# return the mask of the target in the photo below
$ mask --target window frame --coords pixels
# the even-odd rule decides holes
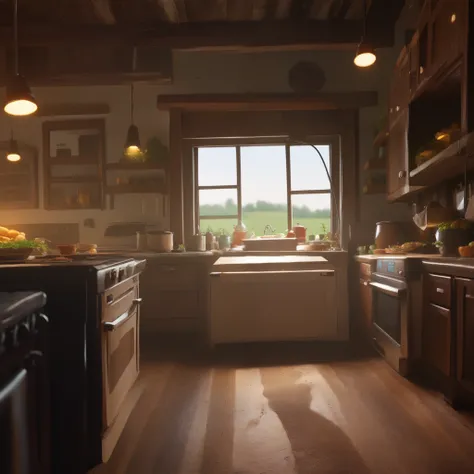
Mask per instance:
[[[285,146],[287,195],[287,217],[288,229],[292,228],[294,224],[292,204],[292,195],[306,195],[329,194],[331,202],[330,230],[334,233],[337,216],[337,209],[340,205],[340,193],[339,152],[340,148],[338,136],[313,136],[305,138],[305,143],[289,143],[287,137],[226,138],[216,139],[196,139],[191,142],[193,161],[194,205],[194,229],[197,233],[200,228],[199,199],[199,190],[237,189],[237,215],[204,216],[205,219],[233,219],[242,220],[241,160],[241,147],[250,146],[276,146],[281,145]],[[291,185],[291,157],[290,148],[296,146],[309,146],[307,145],[322,146],[329,146],[329,170],[333,187],[328,189],[292,190]],[[199,186],[198,175],[198,149],[210,147],[234,147],[236,151],[236,185]],[[336,202],[333,202],[333,194]]]

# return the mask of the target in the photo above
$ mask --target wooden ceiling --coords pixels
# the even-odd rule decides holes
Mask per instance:
[[[24,22],[33,22],[95,24],[149,24],[159,22],[180,23],[222,21],[251,21],[297,19],[307,18],[317,20],[340,19],[359,19],[363,17],[364,0],[39,0],[19,0],[20,19]],[[0,16],[2,23],[11,21],[11,16],[12,0],[0,0],[2,8]]]
[[[273,47],[277,49],[311,47],[326,47],[332,45],[352,45],[360,40],[364,13],[364,0],[19,0],[20,41],[24,43],[71,41],[96,41],[104,37],[137,41],[154,41],[176,49],[233,49],[240,47],[250,49]],[[405,0],[367,0],[368,22],[374,42],[380,46],[389,46],[393,39],[393,26]],[[13,0],[0,0],[0,40],[11,38]]]

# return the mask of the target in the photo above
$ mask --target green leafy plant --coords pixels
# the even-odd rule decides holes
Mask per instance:
[[[33,240],[20,240],[17,241],[0,242],[0,249],[20,249],[25,248],[38,249],[43,251],[48,249],[48,247],[46,243]]]

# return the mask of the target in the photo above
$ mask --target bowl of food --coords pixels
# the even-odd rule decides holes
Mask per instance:
[[[60,244],[62,245],[57,245],[57,249],[58,249],[61,255],[65,256],[72,255],[76,254],[77,248],[76,244]]]
[[[76,249],[78,253],[89,254],[97,254],[97,245],[95,244],[87,244],[81,243],[83,244],[77,244]]]
[[[31,255],[34,250],[42,250],[46,244],[33,240],[27,240],[25,233],[12,229],[0,226],[0,261],[24,261]]]

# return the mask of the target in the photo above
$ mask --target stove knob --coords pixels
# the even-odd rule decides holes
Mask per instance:
[[[403,275],[403,271],[401,270],[399,270],[398,273],[401,277]]]
[[[110,280],[112,285],[116,283],[117,281],[117,272],[115,269],[110,271]]]
[[[120,268],[118,274],[118,281],[123,281],[125,278],[125,268]]]

